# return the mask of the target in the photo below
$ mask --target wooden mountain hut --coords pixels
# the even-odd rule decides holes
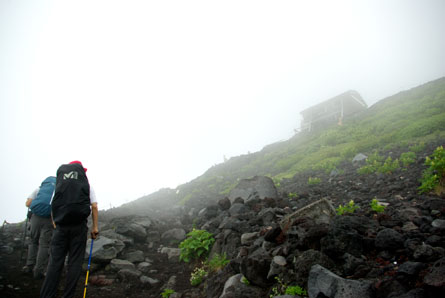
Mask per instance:
[[[303,118],[301,124],[301,131],[310,131],[322,129],[333,124],[342,125],[342,121],[357,113],[367,109],[367,105],[358,92],[353,90],[351,90],[346,92],[320,103],[304,110],[300,113]]]

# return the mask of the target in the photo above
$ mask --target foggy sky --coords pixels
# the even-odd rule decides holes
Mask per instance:
[[[61,164],[80,159],[88,169],[87,174],[97,194],[100,209],[118,206],[164,187],[174,188],[195,178],[224,159],[256,151],[271,143],[290,138],[300,122],[299,111],[351,89],[357,90],[369,106],[386,97],[445,75],[445,1],[392,1],[250,1],[74,1],[26,1],[0,0],[0,111],[1,165],[0,221],[18,222],[26,217],[26,197],[48,176],[53,175]]]

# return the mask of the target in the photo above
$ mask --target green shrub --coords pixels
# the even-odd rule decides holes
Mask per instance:
[[[360,174],[371,174],[376,172],[383,173],[388,174],[386,173],[391,173],[395,171],[400,168],[400,164],[398,159],[397,159],[393,161],[391,157],[387,157],[384,163],[383,162],[383,157],[376,152],[369,156],[366,160],[366,165],[358,169],[357,172]]]
[[[211,260],[205,262],[206,266],[208,266],[211,271],[217,271],[225,267],[230,261],[226,259],[226,255],[225,253],[221,255],[219,254],[215,254],[212,258]]]
[[[302,288],[299,286],[289,286],[285,283],[277,276],[276,275],[275,279],[278,283],[278,285],[272,288],[271,291],[270,298],[277,296],[286,295],[294,295],[307,296],[307,291]]]
[[[171,289],[168,289],[168,288],[164,290],[161,294],[162,297],[165,298],[169,298],[171,294],[175,293],[175,291]]]
[[[346,213],[354,213],[355,211],[355,210],[359,209],[359,207],[355,205],[354,201],[353,200],[349,200],[351,201],[347,204],[346,204],[343,206],[342,207],[341,203],[337,209],[336,207],[337,215],[342,215]]]
[[[391,173],[399,169],[400,167],[400,165],[398,159],[397,159],[393,161],[391,157],[389,157],[385,160],[384,164],[377,168],[377,172],[386,174]]]
[[[383,212],[384,212],[384,211],[386,207],[387,206],[382,205],[381,206],[375,197],[371,202],[370,205],[372,210],[378,213]]]
[[[242,283],[246,285],[250,285],[250,283],[248,279],[244,276],[242,276],[241,281]]]
[[[308,185],[317,185],[321,183],[321,178],[315,177],[309,177],[308,181]]]
[[[375,152],[369,156],[366,160],[366,165],[358,169],[357,172],[360,174],[371,174],[377,172],[380,167],[382,166],[382,162],[384,158],[377,153],[379,152]]]
[[[422,152],[425,148],[425,144],[424,142],[420,142],[420,143],[413,145],[409,147],[410,151],[412,151],[416,153],[418,153]]]
[[[288,286],[285,291],[285,294],[288,295],[292,295],[297,296],[295,295],[303,296],[307,296],[307,291],[302,288],[299,286]]]
[[[192,273],[191,274],[190,282],[192,286],[196,286],[202,283],[203,280],[207,274],[207,273],[204,268],[196,267]]]
[[[292,200],[293,199],[299,198],[297,197],[299,196],[295,193],[292,193],[292,192],[288,194],[288,198]]]
[[[187,238],[178,245],[181,250],[180,255],[180,260],[183,260],[184,262],[188,262],[192,259],[198,259],[206,255],[210,250],[215,240],[212,234],[204,230],[193,229],[192,231],[187,234]]]
[[[445,149],[441,146],[436,148],[432,155],[426,158],[425,165],[430,166],[423,173],[421,181],[422,185],[418,188],[420,193],[430,192],[434,191],[438,195],[444,192],[445,186]]]
[[[410,151],[411,152],[406,152],[401,154],[400,159],[404,167],[408,167],[411,164],[415,162],[416,158],[416,154],[414,152]]]

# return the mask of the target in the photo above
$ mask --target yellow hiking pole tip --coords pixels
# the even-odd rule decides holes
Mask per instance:
[[[84,293],[83,298],[87,297],[86,296],[87,286],[88,285],[89,273],[91,261],[93,245],[94,241],[94,239],[91,239],[91,243],[89,256],[87,272],[85,282]]]

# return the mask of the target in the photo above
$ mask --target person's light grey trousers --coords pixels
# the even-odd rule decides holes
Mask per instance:
[[[49,253],[49,247],[53,231],[53,227],[52,222],[50,218],[41,217],[35,214],[33,214],[30,221],[31,233],[31,241],[28,247],[28,254],[27,259],[26,266],[33,267],[34,275],[38,274],[42,274],[46,272],[46,268],[48,263]]]

